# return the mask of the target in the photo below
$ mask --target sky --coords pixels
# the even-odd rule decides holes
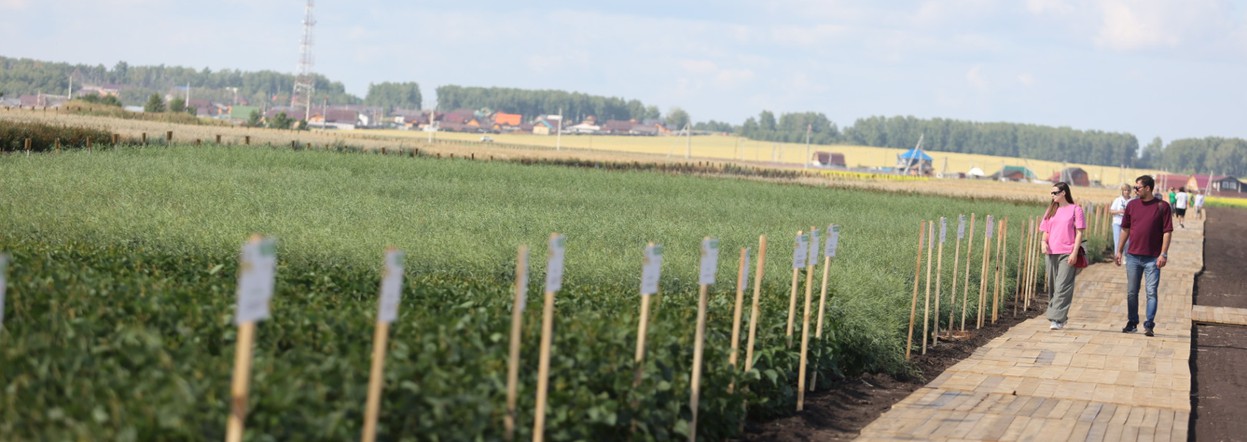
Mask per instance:
[[[345,85],[347,92],[363,97],[373,82],[418,82],[428,108],[435,104],[435,88],[444,85],[554,89],[639,100],[666,112],[679,106],[696,121],[716,120],[738,124],[760,112],[822,112],[841,128],[873,115],[1023,123],[1135,134],[1142,146],[1159,136],[1166,144],[1174,139],[1213,136],[1247,138],[1247,0],[1038,0],[854,1],[840,0],[559,2],[316,0],[312,70]],[[68,63],[188,66],[192,68],[297,71],[306,0],[0,0],[0,55]]]

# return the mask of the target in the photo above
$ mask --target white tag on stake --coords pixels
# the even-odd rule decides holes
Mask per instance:
[[[520,291],[518,308],[521,312],[525,311],[526,305],[527,291],[529,282],[528,257],[528,251],[526,248],[523,253],[519,258],[520,260],[517,264],[517,268],[519,272],[517,276],[517,287]]]
[[[941,216],[940,221],[940,234],[939,241],[941,244],[945,243],[946,237],[947,227],[946,218]]]
[[[547,272],[546,276],[545,291],[553,293],[561,289],[564,269],[565,239],[565,235],[553,235],[549,241],[548,250]]]
[[[662,245],[650,245],[645,248],[641,286],[641,294],[646,296],[656,294],[658,289],[661,271],[662,257]]]
[[[835,258],[837,250],[840,231],[840,226],[833,224],[828,227],[829,233],[826,240],[824,256]]]
[[[988,215],[986,223],[986,238],[990,240],[993,236],[994,226],[994,220],[992,215]]]
[[[958,228],[957,235],[958,240],[964,239],[965,234],[966,220],[965,215],[963,214],[959,216]]]
[[[5,254],[0,254],[0,326],[3,326],[5,307],[5,299],[7,275],[7,269],[9,257]]]
[[[269,302],[273,294],[276,261],[275,254],[275,241],[270,238],[265,238],[257,242],[250,242],[244,245],[242,250],[237,288],[237,301],[235,319],[235,325],[267,319],[270,315]]]
[[[793,260],[793,269],[799,269],[805,267],[808,253],[808,234],[800,234],[795,237]]]
[[[382,278],[378,318],[378,322],[391,323],[396,320],[398,307],[400,302],[404,268],[404,252],[397,250],[390,250],[386,252],[384,268]]]
[[[701,244],[701,255],[699,279],[699,284],[704,285],[710,285],[715,283],[715,279],[718,266],[719,239],[705,238]]]

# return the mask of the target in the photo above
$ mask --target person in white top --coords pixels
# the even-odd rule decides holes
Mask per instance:
[[[1196,190],[1194,197],[1194,205],[1195,213],[1199,219],[1203,219],[1204,215],[1203,208],[1204,196],[1201,190]]]
[[[1121,224],[1126,205],[1132,198],[1132,186],[1129,184],[1123,184],[1120,188],[1120,194],[1112,203],[1110,207],[1110,212],[1112,216],[1113,240],[1113,244],[1118,244],[1121,234]]]
[[[1175,196],[1174,210],[1179,226],[1184,228],[1184,221],[1185,213],[1190,198],[1189,194],[1185,191],[1185,187],[1180,187]]]

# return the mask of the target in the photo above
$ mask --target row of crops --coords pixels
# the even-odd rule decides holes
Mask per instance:
[[[363,423],[382,251],[391,244],[407,254],[401,306],[391,329],[377,435],[388,440],[501,439],[506,408],[506,378],[517,245],[528,244],[534,257],[545,256],[545,238],[553,231],[566,236],[565,275],[553,315],[545,438],[552,440],[668,439],[687,435],[700,243],[705,236],[717,237],[724,252],[707,307],[697,436],[717,440],[735,436],[743,420],[790,413],[795,408],[799,351],[786,340],[794,234],[811,226],[841,225],[839,252],[830,267],[824,338],[810,342],[810,372],[819,378],[864,372],[909,373],[904,357],[916,229],[920,220],[974,213],[1019,220],[1040,214],[1041,205],[858,191],[654,173],[244,147],[174,147],[0,157],[0,248],[11,255],[3,329],[0,333],[1,439],[219,439],[224,435],[237,330],[233,322],[240,243],[253,231],[278,239],[272,317],[257,326],[246,437],[256,440],[356,439]],[[756,250],[759,235],[770,238],[760,290],[756,348],[749,372],[729,366],[738,249]],[[531,438],[542,308],[524,311],[516,438]],[[648,241],[664,245],[660,293],[652,298],[642,382],[634,383],[643,250]],[[532,279],[540,282],[545,268],[534,259]],[[1015,269],[1009,268],[1004,293],[1012,294]],[[979,282],[976,256],[969,280]],[[540,287],[532,287],[528,299],[541,299]]]

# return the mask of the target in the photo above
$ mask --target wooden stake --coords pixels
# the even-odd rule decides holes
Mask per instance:
[[[998,222],[999,229],[999,233],[997,237],[997,250],[996,254],[998,258],[995,267],[995,278],[992,305],[992,316],[991,323],[996,324],[998,319],[999,305],[1001,291],[1001,287],[1005,280],[1004,272],[1007,264],[1007,258],[1006,254],[1007,250],[1006,244],[1007,226],[1007,217]]]
[[[518,247],[515,276],[514,298],[512,310],[507,389],[507,413],[504,419],[505,432],[503,437],[508,441],[513,440],[517,413],[518,381],[520,361],[521,339],[523,311],[526,305],[526,296],[528,277],[528,248],[524,244]]]
[[[984,324],[984,318],[986,295],[989,280],[991,276],[989,272],[991,255],[991,245],[993,221],[992,216],[989,215],[985,223],[984,242],[984,248],[981,272],[980,277],[980,289],[978,301],[976,329],[982,328]]]
[[[708,237],[703,239],[701,250],[701,270],[699,280],[699,294],[698,309],[695,333],[693,366],[690,384],[690,404],[691,416],[688,439],[689,442],[696,442],[697,425],[699,410],[699,397],[705,334],[706,312],[708,301],[708,290],[710,285],[714,283],[717,266],[718,241]]]
[[[1018,312],[1018,305],[1022,300],[1021,292],[1022,286],[1024,258],[1026,250],[1026,240],[1027,242],[1026,231],[1019,237],[1018,250],[1018,257],[1015,266],[1015,295],[1013,301],[1014,309],[1013,316],[1016,317]],[[1021,225],[1025,228],[1025,222]]]
[[[552,341],[552,333],[555,297],[558,290],[561,286],[563,262],[563,237],[555,232],[549,239],[549,254],[546,286],[543,310],[539,360],[538,381],[533,432],[533,442],[539,442],[544,440],[545,411],[547,399],[550,356]],[[553,277],[556,273],[558,278]]]
[[[729,359],[729,366],[732,372],[735,372],[738,364],[740,333],[744,297],[744,293],[747,287],[748,272],[749,248],[741,248],[738,264],[738,275],[736,283],[736,295],[733,312],[733,321]],[[734,382],[731,382],[727,390],[730,395],[734,390]]]
[[[403,275],[402,254],[392,246],[386,250],[377,321],[374,332],[372,361],[366,406],[365,423],[362,436],[362,442],[373,442],[376,438],[376,426],[379,415],[380,401],[384,378],[383,373],[390,323],[396,319]]]
[[[826,297],[828,288],[829,270],[831,259],[835,253],[838,241],[839,227],[831,224],[826,232],[826,242],[824,248],[824,260],[822,281],[817,320],[815,339],[822,343],[822,335],[825,313]],[[811,378],[809,391],[815,391],[816,387],[817,375]],[[818,355],[815,362],[816,366],[821,361],[822,347],[820,346]]]
[[[925,355],[927,349],[929,316],[931,304],[930,300],[931,296],[932,264],[935,239],[934,230],[935,223],[933,219],[927,225],[928,229],[927,238],[926,282],[925,286],[924,303],[924,310],[922,330],[922,343],[921,354]]]
[[[972,257],[973,259],[972,249],[975,227],[975,213],[971,214],[970,228],[967,237],[967,260],[965,272],[965,276],[963,282],[963,306],[960,324],[960,329],[963,333],[966,329],[965,324],[968,308],[968,300],[969,280],[971,269]]]
[[[806,379],[808,364],[809,331],[812,296],[813,277],[818,251],[817,229],[811,226],[810,233],[809,250],[806,261],[806,274],[801,342],[797,396],[797,411],[803,411]]]
[[[936,291],[933,320],[932,345],[934,347],[938,345],[940,310],[942,291],[942,260],[944,244],[946,237],[947,226],[945,217],[940,217],[940,234],[937,249],[936,282]]]
[[[751,307],[750,320],[744,371],[747,372],[752,369],[754,359],[753,357],[757,324],[759,320],[759,306],[760,294],[764,272],[764,266],[766,255],[767,240],[765,235],[759,235],[759,241],[757,262],[755,266],[755,274],[753,286],[753,296],[751,302]]]
[[[252,348],[254,340],[255,322],[249,321],[239,325],[235,359],[231,388],[231,412],[227,426],[226,442],[241,442],[247,410],[247,404],[249,388],[249,378],[252,359]]]
[[[916,313],[916,303],[918,298],[919,286],[921,274],[922,251],[926,228],[925,221],[920,221],[918,241],[918,247],[916,255],[916,260],[912,299],[911,300],[911,313],[909,321],[908,333],[906,351],[906,360],[909,360],[912,348],[912,338]]]
[[[794,258],[790,296],[790,300],[787,319],[786,338],[788,347],[792,347],[792,340],[794,328],[795,315],[800,268],[804,266],[806,259],[801,259],[805,247],[804,234],[802,231],[798,231],[794,244]]]
[[[255,329],[255,322],[269,317],[268,304],[272,294],[275,263],[275,256],[272,250],[265,250],[273,245],[257,234],[250,237],[247,245],[243,247],[242,260],[239,271],[238,296],[235,318],[238,328],[234,369],[231,384],[231,413],[228,419],[226,442],[238,442],[242,440],[246,416]]]
[[[946,331],[947,336],[951,340],[952,334],[952,330],[954,326],[954,318],[958,277],[958,267],[960,256],[961,241],[964,234],[964,215],[959,215],[958,230],[958,234],[955,246],[954,262],[954,266],[951,273],[952,285],[950,295],[949,310],[950,308],[949,323]]]

